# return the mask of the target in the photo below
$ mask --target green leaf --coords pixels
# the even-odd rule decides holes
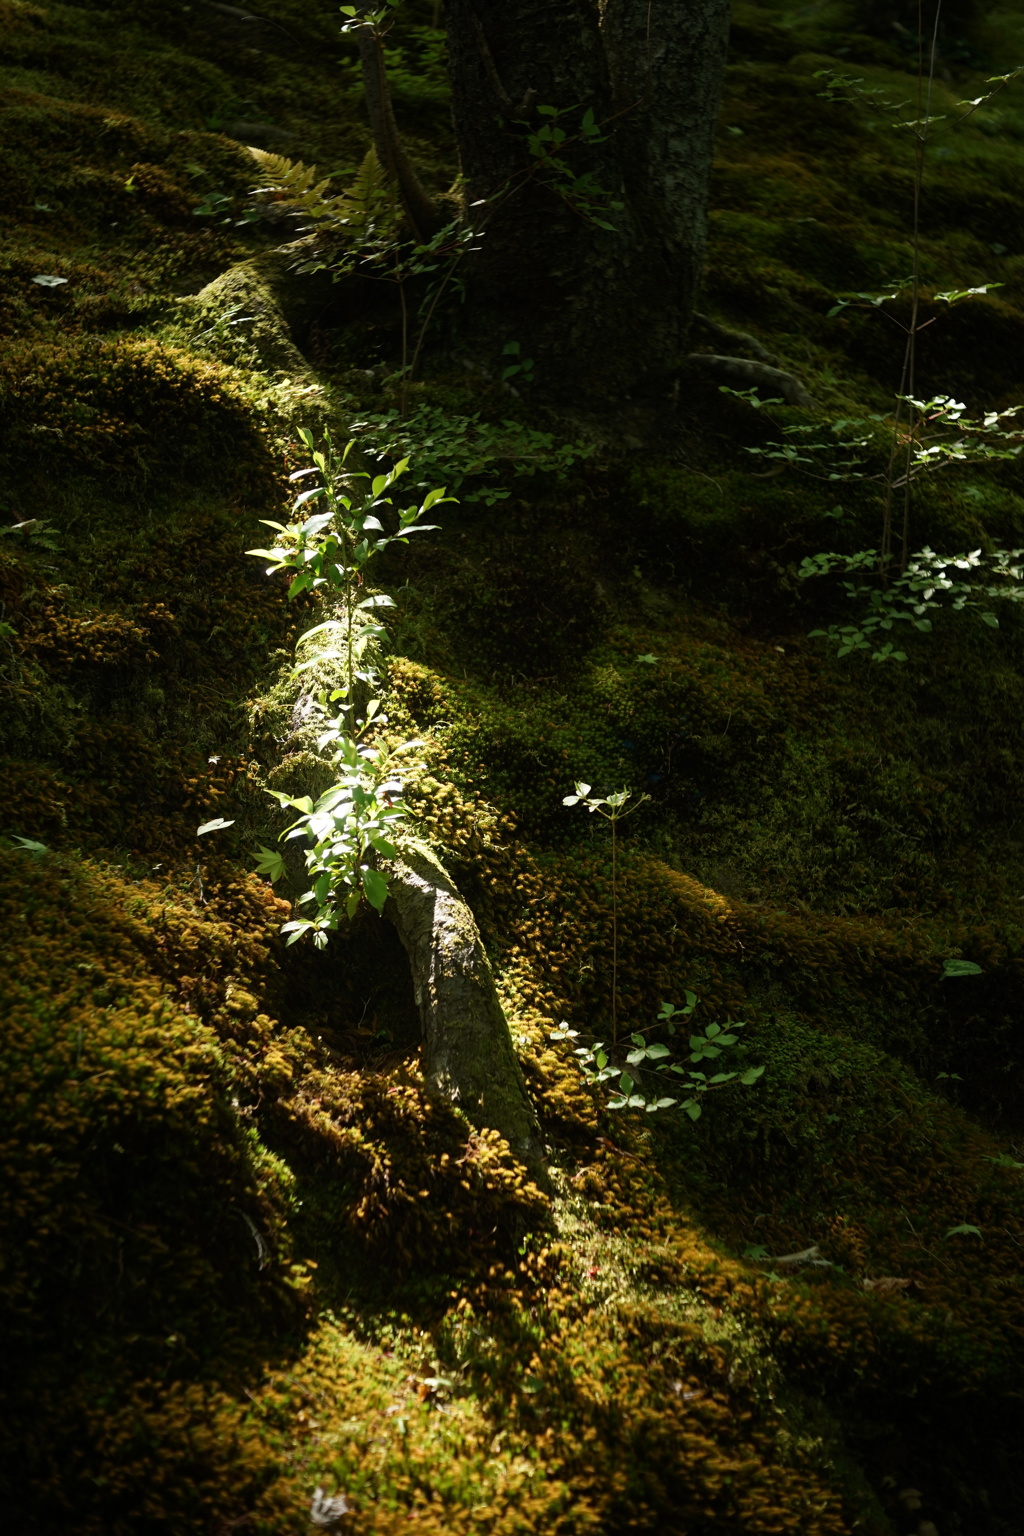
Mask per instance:
[[[646,1054],[649,1060],[659,1059],[670,1056],[671,1053],[668,1047],[661,1043],[656,1043],[646,1048]]]
[[[378,912],[382,911],[389,894],[388,880],[378,871],[371,868],[364,868],[362,872],[362,887],[368,901]]]
[[[311,921],[304,919],[296,919],[282,925],[281,932],[292,934],[287,943],[292,944],[314,925]]]
[[[960,959],[948,958],[943,961],[943,979],[950,979],[955,977],[982,974],[982,967],[976,963]]]
[[[198,827],[196,836],[204,835],[208,833],[225,829],[235,824],[234,820],[225,820],[222,818],[217,818]]]
[[[20,850],[27,853],[34,858],[40,858],[49,851],[48,846],[40,842],[25,838],[21,836],[12,834],[12,840],[18,845]]]
[[[393,858],[397,856],[398,849],[381,834],[371,831],[368,835],[368,841],[374,849],[384,857]]]
[[[324,487],[314,487],[304,491],[296,497],[293,510],[297,510],[307,502],[320,497],[326,493]],[[332,514],[321,514],[318,520],[320,529],[327,524]],[[310,524],[305,526],[310,532]],[[319,531],[318,527],[311,530]]]
[[[744,1085],[749,1085],[760,1079],[766,1068],[762,1065],[748,1069],[740,1076],[740,1083]]]
[[[619,1081],[619,1087],[622,1093],[628,1096],[632,1093],[634,1086],[634,1080],[630,1074],[624,1071],[621,1075]]]
[[[947,1239],[952,1236],[957,1235],[974,1235],[982,1238],[982,1233],[981,1229],[974,1225],[966,1223],[962,1223],[947,1230],[945,1235]]]
[[[286,872],[286,866],[284,858],[280,851],[259,845],[259,857],[256,864],[256,872],[268,876],[272,883],[276,883]]]

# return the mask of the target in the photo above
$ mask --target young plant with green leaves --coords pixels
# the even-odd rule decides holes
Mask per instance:
[[[273,548],[247,551],[271,562],[266,573],[290,572],[289,600],[311,591],[335,603],[338,612],[300,635],[296,654],[319,642],[295,667],[296,674],[327,664],[338,664],[334,685],[317,696],[326,721],[317,748],[330,750],[336,781],[316,800],[269,791],[279,803],[300,813],[281,835],[282,842],[306,837],[305,863],[313,882],[298,904],[315,903],[315,915],[286,924],[290,944],[307,932],[321,948],[344,914],[351,918],[363,897],[380,912],[388,896],[387,882],[376,866],[377,857],[395,857],[393,836],[412,813],[403,799],[395,759],[421,745],[410,740],[388,750],[365,739],[372,730],[386,724],[379,697],[380,675],[369,654],[386,636],[377,613],[395,604],[387,595],[369,592],[365,577],[370,561],[392,542],[407,543],[411,536],[437,527],[422,520],[436,504],[451,500],[442,488],[430,490],[419,504],[396,509],[389,493],[408,470],[408,460],[401,460],[389,473],[373,476],[346,468],[354,439],[340,453],[327,432],[319,449],[310,430],[300,428],[300,436],[314,462],[290,476],[294,482],[315,475],[320,482],[300,492],[294,506],[296,515],[318,503],[321,509],[286,524],[264,520],[279,536]],[[285,873],[285,862],[280,850],[261,847],[258,869],[275,881]],[[386,532],[382,516],[396,524],[394,532]]]
[[[383,639],[386,630],[373,615],[395,604],[388,595],[370,592],[365,584],[368,564],[392,542],[406,543],[413,534],[436,530],[437,526],[420,521],[437,504],[451,500],[442,488],[429,490],[420,505],[397,509],[397,531],[388,535],[379,515],[394,509],[390,491],[409,470],[409,459],[401,459],[389,472],[375,476],[345,468],[356,441],[352,438],[339,454],[328,431],[321,449],[316,448],[312,432],[300,428],[300,437],[311,453],[313,464],[290,475],[292,482],[316,475],[321,482],[301,492],[295,502],[295,513],[317,501],[323,509],[287,525],[263,519],[279,536],[274,548],[251,550],[246,553],[271,560],[266,573],[294,572],[287,592],[290,601],[306,590],[333,596],[340,609],[340,616],[330,618],[304,632],[297,642],[299,649],[313,639],[328,635],[332,643],[301,662],[296,670],[301,672],[328,660],[341,662],[341,678],[328,696],[331,703],[342,701],[348,729],[355,733],[355,684],[377,685],[376,671],[363,665],[369,647]]]
[[[737,1032],[745,1028],[745,1021],[731,1021],[725,1025],[709,1022],[700,1033],[690,1022],[699,999],[687,989],[682,1008],[663,1001],[655,1024],[631,1033],[624,1061],[615,1041],[609,1047],[597,1039],[574,1047],[574,1055],[586,1086],[597,1096],[605,1094],[604,1107],[609,1110],[637,1109],[649,1114],[675,1107],[695,1121],[701,1116],[705,1096],[732,1083],[750,1087],[765,1072],[763,1065],[729,1071],[699,1071],[700,1064],[713,1061],[727,1053],[745,1054],[747,1048]],[[662,1040],[647,1039],[654,1030],[674,1036],[681,1025],[691,1028],[687,1060],[676,1060],[673,1048]],[[548,1037],[558,1042],[580,1040],[580,1034],[563,1021]],[[665,1094],[666,1087],[676,1092]]]
[[[381,912],[389,894],[387,879],[376,866],[376,857],[394,858],[398,851],[392,839],[410,819],[412,812],[402,797],[402,782],[397,773],[396,758],[423,745],[417,740],[405,742],[389,752],[333,729],[319,737],[318,747],[333,743],[334,783],[316,800],[269,791],[282,807],[298,810],[299,814],[282,835],[282,840],[306,839],[305,861],[311,887],[297,899],[300,905],[315,903],[313,916],[293,919],[282,926],[290,945],[308,933],[317,947],[323,948],[343,915],[351,920],[363,899]],[[275,881],[286,871],[281,850],[261,847],[257,870]]]
[[[269,198],[297,220],[307,220],[307,230],[327,230],[352,250],[383,240],[394,240],[397,213],[375,150],[371,148],[364,157],[352,183],[341,192],[330,194],[331,174],[318,180],[317,167],[248,145],[248,150],[263,174],[263,183],[252,189],[252,195]]]
[[[464,502],[481,502],[489,507],[511,496],[509,488],[501,482],[503,467],[517,477],[548,473],[563,478],[573,465],[591,456],[594,448],[584,443],[559,443],[552,434],[534,429],[512,419],[490,422],[482,420],[479,412],[467,416],[424,404],[404,419],[396,409],[370,415],[353,424],[362,446],[376,459],[397,461],[415,451],[417,488],[442,474]],[[462,489],[466,481],[473,483],[471,489]]]
[[[905,571],[882,588],[873,580],[878,568],[878,550],[866,550],[852,555],[822,554],[804,558],[799,573],[801,580],[840,572],[856,578],[842,582],[848,596],[863,610],[857,622],[811,631],[811,637],[824,637],[837,646],[840,657],[857,652],[869,652],[874,662],[907,661],[907,652],[895,648],[897,641],[890,637],[901,625],[926,634],[932,627],[931,613],[944,609],[957,612],[972,608],[990,628],[998,628],[999,618],[990,605],[995,600],[1024,602],[1024,550],[998,551],[985,555],[980,548],[959,556],[939,556],[927,546],[912,557]]]
[[[939,9],[930,40],[922,38],[914,104],[886,99],[882,87],[867,88],[863,79],[827,70],[817,71],[827,101],[861,101],[889,115],[894,129],[911,136],[914,152],[910,275],[881,292],[860,292],[836,299],[828,318],[851,308],[875,309],[902,330],[906,338],[894,412],[834,422],[827,426],[793,423],[780,427],[781,441],[748,449],[792,469],[827,481],[878,480],[882,489],[882,525],[878,548],[847,555],[824,553],[803,559],[799,574],[802,579],[839,573],[856,579],[843,582],[848,596],[865,607],[857,621],[811,632],[836,644],[840,657],[863,652],[876,662],[905,661],[908,655],[889,634],[900,624],[925,633],[931,629],[931,612],[943,606],[959,612],[972,607],[990,627],[999,627],[991,602],[1024,600],[1018,550],[940,556],[928,547],[913,553],[910,538],[913,483],[942,467],[1016,459],[1024,448],[1024,431],[1015,422],[1020,406],[968,416],[965,405],[947,393],[919,400],[916,389],[917,335],[937,317],[922,318],[925,304],[950,307],[981,297],[1001,284],[986,282],[930,293],[922,281],[921,218],[926,154],[937,124],[959,125],[986,106],[993,96],[1024,74],[1024,67],[988,80],[989,89],[974,99],[956,102],[950,115],[933,114]],[[758,410],[783,402],[759,400],[748,390],[743,396]],[[895,531],[897,499],[901,502],[900,527]],[[844,510],[838,506],[828,516],[841,519]]]

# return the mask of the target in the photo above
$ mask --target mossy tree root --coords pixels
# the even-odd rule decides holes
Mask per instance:
[[[758,388],[774,391],[789,405],[812,409],[814,400],[805,387],[794,375],[764,362],[707,353],[690,353],[685,360],[687,365],[709,373],[719,382],[739,390]]]
[[[777,366],[777,360],[760,341],[749,333],[732,329],[721,324],[710,316],[695,311],[692,317],[692,329],[699,334],[703,334],[713,341],[728,347],[730,356],[739,348],[751,354],[757,361],[773,366]]]
[[[506,1139],[513,1153],[546,1183],[540,1127],[529,1097],[474,915],[440,862],[424,849],[387,863],[391,899],[386,906],[408,955],[424,1036],[423,1069],[427,1083],[461,1109],[476,1127],[495,1129]]]

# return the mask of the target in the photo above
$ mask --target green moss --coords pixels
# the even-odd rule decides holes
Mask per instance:
[[[272,224],[242,220],[251,178],[239,141],[263,142],[343,176],[366,149],[353,53],[331,11],[284,0],[270,21],[242,22],[222,7],[38,5],[2,4],[5,145],[1,504],[8,523],[45,516],[57,546],[22,531],[0,540],[3,829],[62,850],[35,860],[9,846],[3,860],[5,971],[3,1250],[8,1505],[25,1529],[111,1536],[246,1527],[267,1536],[304,1529],[313,1487],[347,1494],[356,1529],[454,1534],[639,1530],[890,1535],[906,1525],[897,1491],[917,1486],[937,1528],[1009,1536],[1019,1522],[1021,1174],[981,1125],[1017,1132],[1024,1099],[1019,1027],[1020,625],[1010,616],[996,635],[956,618],[915,642],[901,672],[836,663],[803,636],[845,613],[842,594],[792,578],[803,554],[876,544],[880,515],[872,486],[755,476],[772,425],[711,389],[683,400],[681,440],[636,455],[617,428],[606,457],[489,512],[448,508],[432,549],[389,554],[386,585],[402,595],[389,680],[389,729],[425,740],[407,793],[477,909],[554,1162],[555,1201],[533,1189],[502,1143],[427,1094],[417,1071],[417,1017],[397,936],[369,915],[322,957],[279,947],[283,902],[239,872],[252,842],[278,832],[261,786],[311,787],[316,729],[285,675],[302,615],[244,554],[283,506],[297,423],[345,425],[394,339],[383,308],[332,338],[320,290],[299,290]],[[900,335],[873,311],[827,316],[837,294],[879,288],[908,270],[909,151],[875,113],[821,102],[815,69],[849,67],[903,99],[903,56],[870,7],[827,6],[812,17],[750,4],[737,10],[719,145],[705,303],[756,334],[838,414],[885,410],[898,383]],[[922,262],[929,289],[1003,280],[998,295],[940,315],[922,336],[919,383],[993,405],[1020,383],[1019,100],[1008,92],[946,142],[925,187]],[[691,986],[707,1018],[745,1017],[760,1085],[712,1103],[697,1128],[602,1117],[548,1034],[558,1019],[603,1028],[610,987],[611,868],[606,826],[561,805],[575,779],[652,795],[624,836],[617,897],[621,1017],[636,1028]],[[913,539],[951,549],[1022,542],[1020,470],[926,482],[913,503]],[[455,168],[432,5],[417,3],[390,39],[399,113],[435,186]],[[971,58],[951,44],[937,110],[977,93]],[[813,1272],[757,1261],[814,1245],[831,1267]],[[963,33],[973,50],[1017,33],[1006,14]],[[423,398],[465,412],[462,378],[422,385]],[[943,982],[943,958],[975,958],[982,976]],[[220,814],[235,824],[217,843],[194,830]],[[216,192],[224,212],[194,214]]]

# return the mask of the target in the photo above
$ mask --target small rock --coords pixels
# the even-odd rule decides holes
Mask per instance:
[[[310,1510],[310,1521],[319,1528],[328,1528],[336,1524],[346,1514],[350,1511],[350,1506],[345,1496],[341,1494],[331,1498],[326,1497],[322,1488],[318,1486],[315,1490],[312,1498]]]

